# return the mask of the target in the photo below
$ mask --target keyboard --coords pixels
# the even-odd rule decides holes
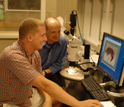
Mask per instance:
[[[99,100],[100,101],[109,100],[110,98],[110,97],[107,93],[99,84],[93,77],[89,77],[87,78],[86,78],[82,80],[81,81],[82,86],[88,91],[93,98]]]

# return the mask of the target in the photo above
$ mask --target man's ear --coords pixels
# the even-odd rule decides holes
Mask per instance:
[[[30,34],[28,34],[27,37],[29,41],[32,41],[32,35]]]

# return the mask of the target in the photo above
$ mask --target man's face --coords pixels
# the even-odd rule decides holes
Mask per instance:
[[[32,41],[33,45],[36,50],[42,49],[42,45],[44,41],[47,41],[46,35],[46,31],[45,26],[38,26],[38,30],[40,30],[35,34],[33,36],[33,40]]]
[[[48,45],[49,44],[53,44],[53,43],[58,41],[60,37],[60,24],[59,23],[55,23],[50,25],[49,26],[46,32],[47,40]]]

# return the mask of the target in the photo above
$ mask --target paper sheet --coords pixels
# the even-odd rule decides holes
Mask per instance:
[[[110,101],[101,101],[101,102],[104,106],[105,107],[117,107]]]

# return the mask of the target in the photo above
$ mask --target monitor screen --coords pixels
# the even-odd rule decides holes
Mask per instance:
[[[112,80],[115,82],[116,82],[117,85],[122,86],[123,82],[123,77],[124,73],[123,69],[124,53],[124,40],[121,39],[109,34],[105,33],[104,32],[101,48],[99,58],[97,66],[99,69],[101,71],[106,75]]]

